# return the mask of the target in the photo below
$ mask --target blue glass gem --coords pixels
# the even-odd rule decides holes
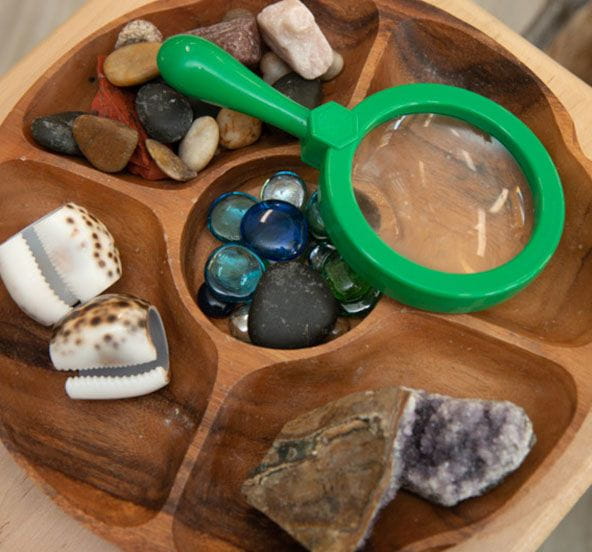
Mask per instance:
[[[224,318],[230,315],[238,305],[235,303],[227,303],[219,300],[216,296],[212,294],[207,285],[204,282],[199,289],[197,296],[197,301],[198,305],[204,314],[212,318]]]
[[[229,192],[221,195],[211,204],[208,215],[208,226],[212,234],[221,241],[226,242],[237,242],[241,240],[240,231],[240,226],[242,218],[248,209],[258,202],[254,196],[241,192]]]
[[[264,258],[277,261],[285,261],[297,258],[306,248],[308,237],[307,223],[303,214],[298,208],[284,201],[271,200],[261,202],[250,208],[244,216],[241,225],[241,232],[243,243]]]
[[[368,314],[376,305],[382,295],[381,292],[373,288],[365,295],[360,299],[356,301],[348,303],[340,303],[340,314],[343,316],[362,316]]]
[[[279,200],[287,202],[301,209],[305,205],[307,194],[306,183],[296,172],[284,170],[276,173],[269,178],[263,185],[260,195],[261,200]]]
[[[211,292],[219,299],[225,302],[245,302],[250,300],[265,270],[265,266],[262,260],[251,250],[238,244],[226,244],[213,251],[208,260],[205,267],[205,280]]]
[[[320,240],[325,240],[329,238],[320,212],[318,192],[314,192],[309,201],[306,208],[306,215],[311,234],[316,238]]]

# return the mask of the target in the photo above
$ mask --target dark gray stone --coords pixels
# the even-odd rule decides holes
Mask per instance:
[[[254,295],[249,316],[249,335],[253,344],[278,349],[293,349],[313,346],[322,342],[330,332],[335,324],[338,312],[338,305],[324,279],[311,268],[298,262],[278,263],[265,272]]]
[[[312,109],[320,105],[323,99],[322,88],[322,84],[319,79],[313,80],[307,80],[293,72],[282,77],[274,83],[273,87],[296,102],[310,109]]]
[[[403,451],[404,466],[401,481],[402,487],[431,501],[446,506],[453,506],[465,499],[483,494],[498,484],[509,474],[519,467],[536,441],[531,422],[524,410],[510,402],[472,399],[457,399],[412,389],[415,402],[414,413],[405,419]]]
[[[81,155],[81,152],[72,134],[72,126],[76,118],[86,113],[79,111],[70,111],[37,118],[31,123],[31,132],[34,140],[40,145],[48,149],[59,153],[71,155]]]
[[[193,121],[193,112],[189,101],[182,95],[167,85],[158,83],[150,83],[141,87],[136,98],[136,110],[142,124],[150,137],[162,143],[172,143],[181,140],[189,129]]]

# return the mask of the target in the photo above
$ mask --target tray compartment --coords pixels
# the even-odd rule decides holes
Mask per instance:
[[[582,307],[592,302],[592,228],[589,215],[592,203],[591,163],[574,153],[573,132],[565,137],[555,116],[556,101],[545,86],[524,66],[491,40],[481,37],[477,40],[470,32],[470,27],[424,4],[419,9],[406,0],[397,3],[391,39],[383,55],[369,89],[369,95],[385,88],[413,82],[435,82],[467,88],[500,103],[526,123],[544,143],[557,166],[563,184],[566,202],[566,221],[564,234],[556,254],[539,278],[513,299],[504,304],[477,315],[484,319],[517,332],[553,343],[571,346],[583,345],[592,341],[592,311]]]
[[[63,389],[66,375],[52,370],[48,352],[51,331],[35,323],[19,310],[7,294],[4,286],[0,286],[0,395],[3,406],[0,416],[3,436],[8,446],[36,469],[39,476],[80,510],[113,525],[136,525],[155,515],[165,502],[183,458],[205,410],[216,374],[217,354],[206,334],[187,313],[177,297],[167,265],[166,253],[161,226],[150,210],[135,200],[64,171],[34,162],[13,161],[0,165],[0,220],[4,221],[0,237],[2,241],[48,211],[67,201],[77,202],[98,216],[112,232],[121,251],[124,270],[123,278],[107,292],[131,292],[158,306],[165,323],[171,351],[172,382],[165,390],[145,397],[124,401],[71,401]]]
[[[240,492],[241,483],[259,462],[285,422],[326,402],[355,391],[401,384],[456,396],[511,400],[524,408],[532,419],[538,438],[537,444],[521,468],[493,491],[482,497],[469,500],[452,509],[439,507],[403,492],[381,513],[368,545],[370,550],[431,549],[448,544],[446,532],[455,529],[454,540],[459,541],[471,535],[471,524],[484,524],[519,493],[525,484],[533,479],[541,463],[548,457],[571,423],[576,407],[576,390],[571,376],[558,364],[438,319],[409,312],[404,315],[393,301],[389,307],[393,312],[388,324],[375,325],[340,349],[313,358],[277,364],[251,374],[239,382],[230,393],[216,420],[185,488],[176,513],[174,531],[178,551],[194,550],[208,541],[208,548],[231,546],[250,551],[301,549],[268,519],[247,505]]]

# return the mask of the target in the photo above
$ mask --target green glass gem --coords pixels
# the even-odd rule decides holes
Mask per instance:
[[[343,316],[353,317],[354,316],[364,316],[374,309],[378,301],[382,295],[380,291],[372,287],[369,292],[360,299],[350,303],[340,303],[340,314]]]
[[[321,215],[318,197],[318,192],[314,192],[307,205],[306,214],[310,232],[317,240],[325,240],[329,238]]]
[[[343,303],[351,303],[360,300],[372,289],[371,285],[357,275],[342,258],[336,250],[326,260],[323,266],[322,273],[336,299]]]

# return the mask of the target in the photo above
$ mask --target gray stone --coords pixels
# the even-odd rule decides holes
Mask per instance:
[[[36,143],[48,149],[59,153],[71,155],[81,155],[81,152],[72,134],[72,127],[75,119],[85,113],[78,111],[70,111],[37,118],[31,123],[31,134]]]
[[[273,87],[296,102],[310,109],[313,109],[321,104],[323,97],[321,80],[307,80],[293,72],[282,77],[275,82]]]

